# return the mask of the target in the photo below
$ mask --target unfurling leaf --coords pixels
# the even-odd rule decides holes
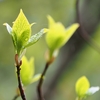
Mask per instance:
[[[37,42],[42,36],[42,35],[48,31],[48,29],[42,29],[41,31],[34,35],[30,37],[30,38],[25,46],[26,47],[30,46]]]
[[[19,14],[15,21],[13,23],[12,29],[9,24],[5,23],[4,24],[6,27],[9,33],[12,37],[13,42],[15,49],[16,55],[17,53],[20,58],[20,54],[21,56],[24,50],[25,49],[27,49],[25,48],[35,43],[40,39],[43,34],[47,32],[47,29],[43,29],[38,33],[32,36],[31,35],[31,27],[34,23],[33,24],[29,24],[28,20],[27,19],[22,10],[23,9],[21,9]]]
[[[12,29],[9,24],[5,23],[2,25],[5,25],[9,34],[11,35],[12,31]]]
[[[31,28],[32,24],[29,24],[29,23],[22,10],[20,10],[20,12],[17,18],[14,22],[12,27],[12,31],[13,39],[14,42],[13,42],[17,51],[17,54],[20,54],[23,49],[23,48],[29,39],[31,35]]]
[[[85,76],[82,76],[82,77],[78,79],[75,86],[76,92],[78,96],[79,97],[84,98],[85,97],[88,90],[90,86],[90,84],[88,80]]]
[[[41,75],[39,74],[34,76],[35,70],[34,62],[34,58],[33,57],[28,61],[26,57],[24,55],[22,59],[21,72],[21,76],[22,82],[24,85],[25,86],[26,86],[34,82],[38,81]]]
[[[61,48],[69,39],[73,34],[79,26],[79,24],[77,23],[74,24],[69,27],[70,28],[65,29],[65,28],[62,23],[58,22],[56,23],[51,16],[48,16],[48,20],[49,24],[48,27],[49,25],[49,29],[46,35],[46,40],[48,47],[50,51],[50,55],[52,56],[54,51]]]

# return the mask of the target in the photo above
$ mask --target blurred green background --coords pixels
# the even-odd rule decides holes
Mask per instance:
[[[36,23],[32,28],[32,34],[34,34],[41,30],[41,29],[45,27],[47,28],[48,26],[47,15],[51,15],[55,20],[55,21],[59,21],[63,23],[65,27],[67,27],[75,22],[77,22],[76,5],[76,0],[0,0],[0,100],[12,100],[16,93],[17,83],[16,74],[15,76],[14,57],[14,49],[11,38],[6,29],[4,25],[2,24],[6,22],[9,23],[12,27],[12,22],[15,20],[19,13],[20,9],[23,9],[23,11],[30,23],[36,22],[34,23]],[[100,54],[97,49],[91,46],[81,37],[80,32],[77,31],[72,37],[66,45],[61,49],[57,58],[54,63],[50,66],[48,72],[47,70],[46,79],[43,85],[44,95],[46,99],[44,100],[75,100],[76,96],[75,89],[75,83],[79,77],[80,77],[84,75],[89,79],[91,86],[100,86],[100,77],[99,79],[100,73]],[[100,27],[99,23],[100,15],[100,0],[80,0],[80,15],[83,26],[99,46],[100,46]],[[35,60],[35,74],[40,73],[43,71],[46,61],[45,63],[45,58],[44,56],[47,49],[47,46],[45,40],[45,36],[43,36],[36,44],[28,48],[26,54],[27,58],[30,59],[30,57],[34,56]],[[28,100],[37,100],[37,94],[36,89],[38,82],[35,83],[28,86],[25,92]],[[97,92],[97,93],[86,99],[89,100],[99,100],[100,96],[100,92]],[[21,98],[18,98],[18,100],[21,100]]]

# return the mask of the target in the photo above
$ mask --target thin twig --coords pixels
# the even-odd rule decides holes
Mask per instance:
[[[22,61],[18,61],[18,55],[16,53],[15,58],[16,66],[17,70],[17,74],[18,84],[19,89],[22,100],[26,100],[26,98],[22,84],[20,77],[20,72],[21,68],[20,67],[22,63]]]
[[[18,94],[14,96],[13,100],[15,100],[20,96]]]
[[[45,75],[50,64],[48,61],[45,66],[44,70],[39,81],[38,87],[37,88],[38,96],[39,100],[44,100],[43,94],[42,91],[42,86],[44,78],[43,78]]]
[[[99,45],[97,45],[95,41],[90,37],[88,33],[84,28],[84,26],[82,24],[80,15],[79,6],[79,1],[81,0],[76,0],[76,8],[77,20],[80,25],[79,29],[81,37],[89,44],[97,51],[100,53],[100,49]]]
[[[20,66],[16,66],[17,70],[17,75],[18,81],[18,85],[22,99],[22,100],[26,100],[26,99],[23,87],[21,82],[20,75],[20,69],[21,71]]]

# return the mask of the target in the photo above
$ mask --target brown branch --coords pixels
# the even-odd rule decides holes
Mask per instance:
[[[16,66],[17,70],[17,75],[18,81],[18,85],[22,99],[22,100],[26,100],[26,99],[23,87],[21,82],[20,75],[20,69],[21,71],[20,66]]]
[[[43,78],[45,75],[50,64],[48,61],[45,66],[44,70],[39,81],[38,87],[37,88],[38,96],[39,100],[44,100],[43,94],[42,91],[42,86],[44,78]]]
[[[21,68],[20,67],[22,63],[22,61],[18,61],[18,55],[16,53],[15,58],[16,66],[17,70],[17,74],[18,84],[19,89],[22,100],[26,100],[26,98],[22,84],[20,77],[20,72]]]

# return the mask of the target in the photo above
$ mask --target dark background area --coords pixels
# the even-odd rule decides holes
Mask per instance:
[[[53,64],[51,64],[47,72],[45,82],[44,80],[43,89],[44,95],[46,99],[47,100],[75,100],[76,96],[75,89],[75,84],[78,78],[84,75],[89,79],[91,86],[100,86],[100,54],[99,49],[98,49],[100,45],[100,26],[99,22],[100,16],[100,0],[79,0],[79,12],[82,24],[87,34],[83,33],[78,30],[76,32],[66,44],[61,49],[57,58]],[[41,29],[45,27],[47,28],[48,26],[47,15],[51,15],[57,23],[59,21],[63,23],[63,24],[66,28],[72,24],[78,21],[78,18],[76,8],[76,0],[0,0],[0,100],[12,100],[16,93],[17,83],[16,74],[15,76],[14,57],[14,49],[13,44],[11,38],[6,29],[4,25],[2,24],[6,22],[9,23],[12,27],[12,22],[15,20],[19,13],[19,12],[21,8],[29,21],[31,23],[35,22],[36,23],[32,28],[32,34],[34,34],[41,30]],[[46,61],[45,63],[45,58],[44,56],[47,49],[46,41],[45,40],[45,36],[43,36],[37,43],[27,49],[26,55],[29,60],[33,55],[35,59],[35,74],[40,73],[43,71]],[[37,96],[36,89],[38,82],[37,82],[28,86],[25,91],[28,100],[37,100]],[[86,99],[89,100],[99,100],[100,96],[100,91],[88,98]],[[87,39],[88,34],[95,42],[97,46],[98,44],[98,48],[94,44],[90,46],[91,41],[88,37]],[[18,100],[21,100],[21,98],[18,98]]]

